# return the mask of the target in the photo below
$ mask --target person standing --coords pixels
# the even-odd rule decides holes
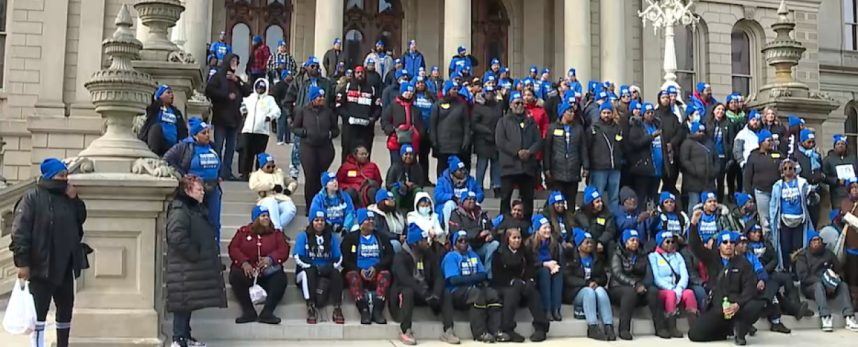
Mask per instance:
[[[676,185],[680,172],[678,159],[681,145],[685,138],[686,132],[679,118],[673,112],[670,94],[665,90],[658,92],[658,105],[656,109],[656,116],[660,121],[662,132],[662,136],[665,154],[665,174],[662,179],[663,189],[675,195],[679,195]]]
[[[797,143],[791,156],[794,160],[797,167],[797,174],[806,180],[809,185],[809,192],[806,198],[810,220],[809,221],[811,228],[816,229],[818,224],[821,206],[821,198],[820,194],[822,189],[821,185],[825,182],[825,175],[822,170],[822,155],[814,148],[816,147],[815,134],[809,129],[803,129],[799,131]]]
[[[713,191],[715,187],[715,180],[717,173],[717,168],[716,164],[717,154],[713,150],[711,141],[705,135],[706,127],[698,122],[692,122],[689,136],[684,140],[680,149],[680,161],[683,175],[682,184],[682,192],[687,198],[687,213],[692,214],[694,206],[701,202],[699,199],[700,193],[707,191]]]
[[[17,277],[24,281],[29,281],[29,287],[35,309],[35,331],[31,333],[31,347],[46,347],[45,338],[46,319],[52,299],[56,308],[55,316],[57,340],[57,346],[68,347],[74,301],[74,279],[79,277],[83,269],[87,267],[86,254],[90,247],[81,242],[84,234],[83,225],[87,217],[87,210],[83,200],[78,197],[76,187],[68,182],[68,170],[65,164],[57,158],[45,158],[40,165],[41,174],[34,188],[29,189],[15,206],[15,214],[12,223],[10,250],[17,270]]]
[[[402,55],[404,68],[410,76],[417,76],[421,68],[426,69],[425,60],[423,54],[417,50],[417,45],[415,40],[409,40],[408,45],[408,51]]]
[[[461,72],[466,70],[470,70],[477,65],[473,56],[467,53],[467,49],[463,46],[459,46],[457,49],[457,54],[452,57],[448,69],[448,76],[451,80],[456,72]]]
[[[781,179],[774,183],[771,189],[771,198],[769,202],[769,208],[771,236],[779,256],[778,268],[791,273],[792,265],[792,253],[804,247],[805,236],[814,229],[811,222],[807,201],[810,188],[808,181],[796,174],[797,163],[790,159],[785,159],[778,164]]]
[[[356,147],[362,145],[371,153],[375,124],[381,114],[380,91],[368,83],[364,75],[364,68],[359,66],[354,70],[354,78],[347,83],[344,88],[338,91],[336,97],[337,105],[336,109],[337,113],[342,119],[343,134],[342,141],[342,153],[352,153]]]
[[[225,42],[226,33],[222,31],[219,34],[218,41],[210,45],[209,49],[209,53],[217,58],[218,63],[223,62],[228,54],[232,53],[232,47]]]
[[[277,78],[285,71],[297,71],[297,65],[294,58],[289,52],[285,40],[279,40],[277,49],[274,54],[270,55],[268,62],[268,72],[273,75],[272,79]]]
[[[416,151],[417,159],[422,170],[422,173],[427,185],[434,186],[429,180],[430,152],[433,146],[431,140],[430,127],[431,123],[430,119],[433,107],[437,97],[437,92],[432,91],[429,87],[434,85],[425,78],[418,76],[415,81],[415,91],[413,99],[413,105],[419,110],[423,128],[423,133],[421,133],[420,142],[418,146],[419,151]]]
[[[327,107],[324,89],[317,87],[309,87],[308,97],[312,102],[297,111],[293,124],[293,133],[300,138],[302,155],[300,156],[306,180],[304,187],[305,206],[310,206],[311,198],[322,189],[321,181],[322,173],[326,172],[333,161],[335,153],[332,140],[339,135],[339,129],[337,125],[337,118],[333,111]]]
[[[833,149],[829,150],[823,161],[823,165],[822,170],[825,176],[825,181],[829,188],[831,204],[832,207],[840,206],[840,202],[843,198],[848,196],[846,181],[858,174],[858,158],[853,154],[848,151],[848,138],[840,133],[833,136]]]
[[[166,311],[173,313],[172,347],[200,346],[202,344],[191,336],[190,324],[192,312],[205,308],[226,308],[227,304],[224,280],[216,228],[206,216],[208,212],[203,203],[205,192],[202,179],[192,175],[186,175],[179,182],[175,198],[170,204],[167,211],[166,239],[167,251],[165,263],[166,299]]]
[[[174,95],[171,87],[162,84],[158,86],[154,94],[152,103],[147,107],[146,114],[146,119],[138,137],[142,141],[146,142],[150,150],[160,157],[174,145],[188,136],[188,132],[187,123],[181,112],[173,105]]]
[[[498,123],[495,130],[495,142],[498,147],[501,166],[501,200],[500,213],[508,213],[514,188],[517,185],[521,199],[524,203],[525,217],[529,219],[533,212],[533,203],[536,177],[539,173],[536,155],[541,151],[542,141],[538,126],[532,118],[526,116],[524,101],[521,92],[513,92],[510,96],[510,110]]]
[[[450,156],[457,156],[464,159],[465,168],[470,172],[470,156],[468,152],[471,142],[471,118],[469,114],[468,106],[459,94],[461,85],[447,80],[444,84],[444,97],[438,100],[433,106],[430,121],[429,132],[434,154],[438,159],[436,175],[439,179],[447,168],[447,164]]]
[[[743,185],[746,193],[754,195],[763,229],[768,233],[772,228],[771,224],[778,222],[770,219],[770,200],[772,196],[772,189],[774,184],[781,176],[779,168],[781,161],[786,158],[778,151],[777,153],[772,133],[767,130],[763,129],[757,133],[759,148],[751,151],[743,168]]]
[[[613,107],[607,100],[598,107],[599,115],[586,132],[586,141],[590,158],[590,184],[596,187],[602,196],[606,197],[608,206],[617,206],[619,202],[618,197],[620,186],[620,170],[624,156],[622,149],[623,140],[624,136],[620,127],[616,122]]]
[[[331,48],[327,50],[323,56],[322,65],[325,71],[325,75],[329,78],[333,78],[337,72],[337,66],[341,63],[345,63],[347,58],[342,49],[342,41],[339,37],[334,39],[333,43]]]
[[[287,105],[284,101],[288,90],[294,79],[292,72],[296,70],[285,70],[280,73],[279,78],[272,87],[270,93],[274,98],[281,111],[280,116],[276,121],[276,135],[277,145],[283,146],[287,143],[291,143],[291,133],[289,124],[293,118],[293,109],[291,105]]]
[[[312,87],[318,87],[324,99],[319,107],[323,105],[333,110],[335,105],[334,82],[321,76],[321,71],[319,65],[319,61],[315,56],[311,56],[302,64],[303,72],[299,74],[297,79],[290,85],[284,98],[284,102],[287,106],[291,106],[296,113],[301,109],[313,102],[310,93]],[[291,157],[290,176],[297,180],[301,163],[301,141],[296,141],[293,145],[291,152]]]
[[[375,44],[374,50],[365,56],[364,65],[366,65],[372,60],[375,64],[375,69],[381,77],[386,76],[388,72],[394,69],[394,65],[393,58],[390,56],[385,48],[385,44],[383,40],[378,40]]]
[[[387,141],[387,145],[390,155],[390,162],[392,165],[400,161],[400,150],[402,145],[410,145],[414,151],[419,152],[421,145],[421,139],[427,135],[424,129],[423,119],[420,115],[420,111],[414,103],[415,87],[409,82],[405,82],[399,86],[399,94],[392,103],[382,110],[381,119],[381,128],[388,137]]]
[[[232,174],[232,164],[235,153],[236,142],[238,133],[238,128],[242,121],[242,116],[240,111],[243,98],[249,96],[252,92],[250,86],[235,73],[239,65],[239,56],[229,52],[222,61],[215,75],[206,83],[205,95],[212,101],[212,124],[215,129],[213,148],[224,164],[220,168],[220,178],[227,180],[237,180]]]
[[[658,200],[658,188],[665,171],[665,151],[663,145],[664,141],[660,122],[655,116],[655,110],[653,104],[645,103],[642,107],[642,117],[632,116],[629,122],[628,140],[623,149],[626,155],[628,167],[636,194],[639,198],[641,205],[656,204]]]
[[[500,196],[501,178],[501,170],[499,165],[498,150],[495,141],[495,132],[497,124],[503,115],[503,106],[498,100],[495,93],[495,87],[487,84],[482,93],[476,96],[473,108],[474,151],[477,156],[476,178],[478,183],[485,190],[484,184],[487,171],[490,177],[489,186],[494,193],[495,198]]]
[[[246,66],[246,70],[249,80],[255,81],[260,78],[265,78],[267,71],[269,61],[272,56],[268,45],[264,43],[262,36],[256,34],[252,39],[251,55],[247,65]]]
[[[239,170],[242,180],[247,181],[251,172],[259,168],[258,162],[254,166],[254,160],[258,154],[265,152],[271,131],[270,127],[271,121],[279,118],[281,111],[273,96],[269,95],[269,84],[266,78],[258,78],[254,84],[254,92],[244,99],[242,103],[242,113],[246,115],[241,132],[240,142],[242,148],[239,157]]]
[[[724,104],[716,103],[712,109],[712,113],[707,116],[706,123],[706,135],[712,142],[716,157],[715,160],[716,169],[715,184],[717,197],[719,202],[725,203],[725,190],[729,190],[725,187],[725,180],[729,164],[732,158],[732,148],[735,136],[733,132],[734,128],[731,121],[726,116]]]
[[[558,120],[551,125],[544,143],[543,170],[549,189],[561,192],[564,197],[570,201],[576,201],[578,186],[582,176],[586,177],[589,166],[589,160],[588,147],[585,142],[584,135],[585,130],[581,123],[577,110],[574,106],[576,102],[574,95],[569,95],[557,108]]]

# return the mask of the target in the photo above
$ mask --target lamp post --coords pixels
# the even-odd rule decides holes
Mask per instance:
[[[655,34],[657,34],[659,29],[664,29],[664,36],[665,40],[664,51],[664,61],[663,65],[664,73],[664,81],[662,89],[672,86],[681,89],[676,82],[676,72],[677,68],[676,53],[674,38],[675,35],[674,28],[678,23],[684,26],[690,25],[694,28],[700,19],[690,10],[694,1],[688,0],[686,4],[681,0],[645,0],[650,5],[642,11],[637,12],[645,27],[648,22],[652,25]]]

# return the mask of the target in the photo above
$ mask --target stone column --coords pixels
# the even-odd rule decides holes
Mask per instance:
[[[451,58],[455,55],[459,46],[463,46],[468,49],[468,53],[473,53],[473,48],[471,44],[471,0],[447,0],[444,5],[444,16],[443,21],[444,25],[443,40],[443,50],[441,53],[445,65],[439,67],[443,76],[447,77],[447,70],[449,66]],[[480,63],[485,65],[485,62]]]
[[[618,85],[629,82],[626,73],[626,66],[629,62],[626,58],[626,45],[625,24],[623,0],[602,0],[600,9],[601,51],[601,72],[600,79],[610,81]]]
[[[343,33],[343,1],[331,0],[316,0],[315,17],[315,35],[313,49],[313,54],[321,61],[326,51],[332,47],[334,39],[340,37],[344,42]],[[327,75],[327,70],[323,72]],[[365,38],[371,40],[374,38]]]
[[[179,21],[183,21],[185,36],[186,41],[184,45],[185,50],[191,54],[202,67],[206,62],[206,45],[211,39],[212,0],[184,0],[183,3],[186,9]]]
[[[590,0],[566,0],[564,3],[564,35],[565,39],[564,46],[564,68],[562,72],[564,75],[566,70],[571,67],[576,68],[577,76],[578,80],[584,84],[592,77],[591,70],[591,44],[590,25],[591,21],[590,12]]]

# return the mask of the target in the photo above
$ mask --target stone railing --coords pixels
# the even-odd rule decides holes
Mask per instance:
[[[31,178],[0,190],[0,295],[4,295],[10,292],[15,280],[17,276],[17,271],[14,265],[12,252],[8,248],[11,241],[11,229],[14,216],[14,208],[16,204],[26,191],[35,186],[36,178]]]

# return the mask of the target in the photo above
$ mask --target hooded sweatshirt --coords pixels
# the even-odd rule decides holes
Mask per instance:
[[[408,232],[415,229],[415,228],[433,235],[433,241],[445,244],[447,240],[447,231],[440,225],[439,216],[435,212],[434,203],[428,193],[424,192],[418,192],[415,196],[414,201],[413,210],[407,214],[407,228]],[[419,201],[424,198],[428,199],[430,204],[428,213],[424,215],[419,212],[418,205]]]
[[[265,78],[260,78],[255,81],[253,91],[249,96],[245,97],[242,103],[242,113],[246,113],[244,124],[242,129],[242,133],[248,133],[269,135],[270,131],[270,121],[279,118],[281,110],[273,96],[269,95],[269,82]],[[263,93],[256,93],[255,86],[260,83],[263,84],[265,88]]]

